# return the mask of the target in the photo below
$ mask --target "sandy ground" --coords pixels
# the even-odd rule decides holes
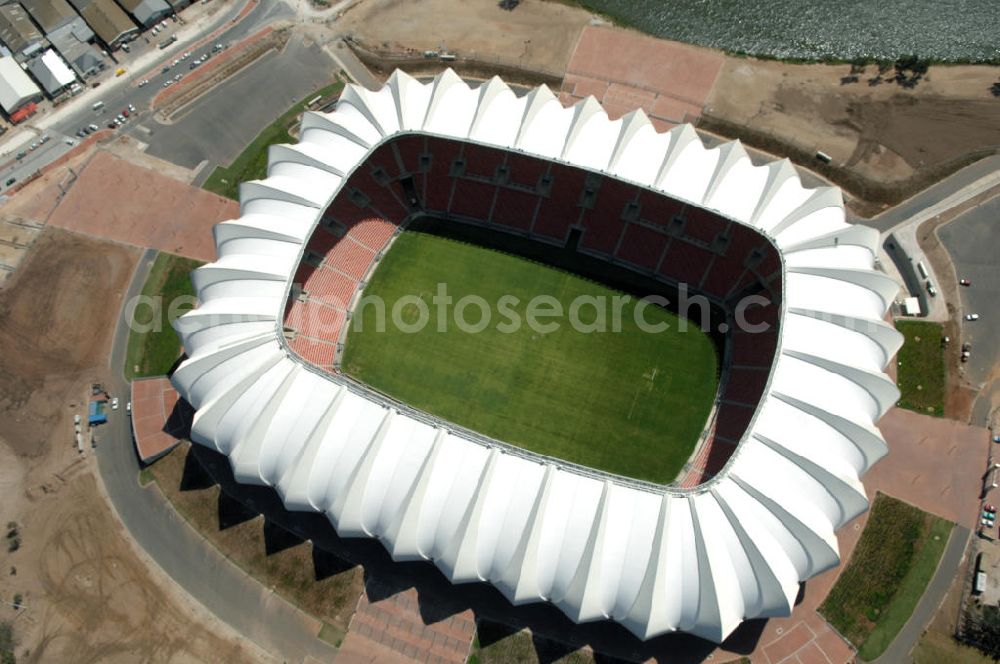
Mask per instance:
[[[911,90],[890,81],[869,85],[878,72],[873,64],[854,82],[842,84],[841,79],[850,73],[849,65],[796,65],[742,58],[727,58],[708,103],[708,112],[729,121],[745,125],[808,150],[824,150],[837,163],[850,165],[861,175],[883,181],[900,180],[979,148],[1000,145],[1000,110],[989,88],[1000,76],[1000,68],[980,66],[936,66]]]
[[[254,656],[216,634],[221,631],[136,552],[99,491],[93,457],[88,446],[80,456],[73,445],[73,414],[86,415],[85,405],[91,381],[103,379],[112,327],[124,292],[140,254],[138,249],[98,241],[51,227],[43,232],[9,284],[0,294],[0,464],[0,522],[17,521],[22,545],[16,552],[1,551],[0,598],[8,604],[16,593],[23,595],[23,610],[0,605],[0,619],[12,621],[19,643],[18,662],[175,662],[246,661]]]
[[[501,10],[496,0],[364,0],[347,12],[336,24],[338,29],[346,34],[351,33],[373,47],[398,49],[405,47],[420,51],[442,49],[462,56],[520,64],[527,68],[562,73],[566,67],[581,30],[592,18],[588,12],[556,2],[540,0],[523,0],[514,11]]]

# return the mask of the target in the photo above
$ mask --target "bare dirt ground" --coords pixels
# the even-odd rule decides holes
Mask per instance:
[[[449,0],[365,0],[346,12],[336,25],[344,32],[352,34],[368,45],[382,49],[446,50],[464,57],[477,57],[483,60],[498,59],[531,69],[564,72],[581,30],[592,19],[589,12],[559,3],[540,0],[523,0],[513,12],[500,9],[496,0],[466,0],[460,3]]]
[[[50,227],[42,233],[0,297],[0,522],[17,522],[21,545],[16,551],[0,550],[0,620],[12,621],[19,644],[16,654],[22,662],[168,662],[247,661],[255,655],[218,635],[220,631],[137,554],[98,488],[91,450],[78,455],[73,442],[73,414],[84,414],[90,382],[104,379],[110,334],[123,294],[141,252],[137,249],[99,241]],[[24,609],[14,610],[9,604],[20,593]]]
[[[98,242],[79,235],[49,229],[39,238],[33,251],[0,297],[0,355],[5,359],[0,365],[0,418],[2,435],[17,454],[28,457],[42,457],[48,452],[48,439],[66,400],[84,370],[104,365],[109,341],[107,335],[118,310],[117,304],[127,285],[139,254],[138,250]],[[67,442],[71,437],[71,427],[66,434]]]
[[[903,183],[989,148],[1000,149],[1000,106],[989,90],[1000,76],[1000,68],[985,66],[935,66],[912,88],[905,88],[889,80],[890,73],[874,86],[868,83],[877,77],[877,68],[871,64],[854,82],[842,83],[842,79],[850,74],[850,65],[799,65],[742,58],[727,58],[708,102],[706,115],[742,127],[811,154],[820,149],[832,157],[835,165],[845,166],[859,177],[882,183]]]

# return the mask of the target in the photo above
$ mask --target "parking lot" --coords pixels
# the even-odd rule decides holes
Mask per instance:
[[[980,319],[973,322],[963,322],[963,341],[972,344],[971,359],[961,367],[965,380],[980,388],[996,378],[995,368],[1000,358],[1000,316],[996,304],[1000,298],[1000,254],[996,243],[983,239],[995,236],[1000,218],[1000,197],[996,197],[958,217],[939,230],[939,236],[953,260],[957,278],[971,280],[971,286],[960,289],[962,314],[979,313]],[[983,424],[987,408],[984,401],[983,405],[978,404],[973,418],[973,424]],[[990,398],[986,393],[981,400]]]
[[[148,153],[187,168],[193,168],[203,161],[224,165],[232,161],[260,131],[296,102],[333,80],[337,67],[321,46],[315,43],[306,44],[301,37],[295,36],[282,52],[266,54],[248,67],[214,88],[210,95],[204,95],[185,109],[181,117],[171,124],[147,123],[153,133],[142,139],[149,143]],[[234,104],[233,99],[240,99],[240,104]],[[267,88],[267,94],[260,93]]]

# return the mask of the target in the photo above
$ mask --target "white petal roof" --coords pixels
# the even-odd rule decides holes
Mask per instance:
[[[289,509],[324,512],[342,536],[377,537],[397,560],[431,560],[453,583],[489,581],[514,604],[549,600],[576,622],[615,619],[641,639],[679,630],[720,642],[745,619],[789,614],[800,582],[839,563],[835,530],[868,507],[859,477],[887,451],[875,423],[899,396],[895,386],[882,370],[902,340],[882,319],[896,291],[893,282],[873,269],[878,233],[846,223],[839,189],[804,189],[787,160],[754,167],[738,142],[706,149],[689,125],[658,135],[640,110],[612,122],[592,98],[565,109],[544,85],[519,98],[498,78],[474,90],[449,70],[425,85],[398,71],[377,93],[348,85],[334,113],[304,115],[300,144],[272,148],[268,178],[241,185],[241,217],[215,227],[219,260],[196,271],[194,278],[202,304],[175,323],[188,355],[171,380],[196,410],[192,439],[228,456],[238,481],[275,487]],[[711,209],[764,233],[782,252],[784,268],[781,336],[772,375],[753,419],[728,465],[713,479],[689,491],[626,480],[486,443],[431,417],[387,402],[336,375],[319,372],[289,352],[282,338],[282,318],[290,282],[309,237],[348,174],[378,146],[403,131],[471,140],[592,169],[659,190],[690,204]]]

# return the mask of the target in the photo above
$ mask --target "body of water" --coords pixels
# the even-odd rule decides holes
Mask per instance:
[[[958,62],[1000,61],[1000,0],[601,0],[583,0],[582,4],[655,36],[735,52],[786,59],[852,59],[858,57],[892,60],[910,54],[929,59]]]

